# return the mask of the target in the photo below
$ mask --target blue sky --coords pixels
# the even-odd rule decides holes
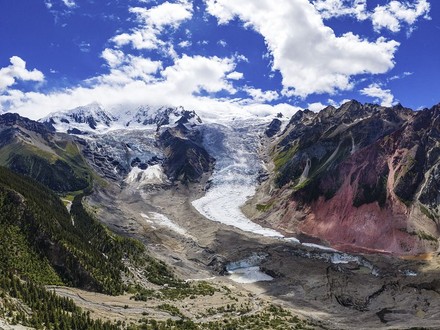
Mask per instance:
[[[349,99],[391,105],[398,102],[415,109],[431,106],[439,102],[440,44],[440,1],[418,0],[397,1],[381,0],[181,0],[173,1],[131,0],[0,0],[0,112],[13,111],[35,119],[54,111],[65,110],[95,102],[109,108],[127,104],[171,105],[220,113],[271,115],[281,111],[289,115],[300,108],[310,108],[316,111],[329,104],[338,105]]]

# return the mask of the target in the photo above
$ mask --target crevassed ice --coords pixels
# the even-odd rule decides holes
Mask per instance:
[[[251,232],[265,236],[284,237],[279,232],[261,226],[251,221],[241,212],[240,208],[255,192],[256,181],[261,165],[257,151],[260,130],[248,123],[240,121],[228,127],[217,124],[212,124],[204,126],[204,145],[207,150],[216,160],[215,168],[212,178],[212,184],[205,196],[192,202],[193,206],[203,215],[210,220],[220,222],[240,229],[244,231]]]

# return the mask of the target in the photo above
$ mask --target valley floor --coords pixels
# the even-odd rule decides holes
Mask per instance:
[[[293,314],[309,320],[315,328],[340,329],[375,329],[407,329],[415,327],[440,328],[440,282],[437,278],[440,271],[440,259],[436,255],[430,260],[402,260],[390,256],[376,255],[352,256],[301,245],[274,237],[266,237],[250,233],[206,219],[195,210],[190,202],[204,193],[200,187],[193,187],[189,190],[181,186],[151,186],[147,189],[113,188],[97,192],[88,199],[89,206],[110,228],[118,232],[141,240],[155,256],[169,264],[182,279],[206,279],[218,288],[228,287],[233,293],[230,298],[237,299],[235,305],[251,306],[251,314],[271,303],[278,304]],[[160,301],[136,302],[128,296],[108,297],[65,288],[54,288],[58,293],[73,298],[80,306],[93,311],[95,315],[114,320],[134,320],[146,315],[159,319],[166,319],[170,315],[156,308]],[[227,315],[224,311],[207,316],[207,309],[220,310],[233,303],[224,292],[207,300],[202,297],[169,303],[197,322],[213,320]],[[260,268],[272,277],[272,281],[243,284],[234,282],[225,275],[225,268],[229,263],[252,259],[254,255],[258,257]],[[159,213],[162,217],[152,216]]]

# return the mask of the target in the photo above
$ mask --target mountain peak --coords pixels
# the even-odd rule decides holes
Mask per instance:
[[[147,126],[155,126],[157,129],[163,126],[182,124],[192,126],[200,124],[202,122],[199,116],[193,111],[186,110],[182,107],[168,107],[164,106],[156,108],[146,105],[140,106],[136,108],[122,105],[107,111],[99,103],[91,103],[91,104],[75,108],[67,111],[57,112],[52,114],[47,117],[39,121],[53,125],[57,131],[78,134],[86,134],[96,132],[104,132],[114,128],[137,129]]]

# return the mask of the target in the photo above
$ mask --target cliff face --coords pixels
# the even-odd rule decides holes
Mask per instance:
[[[257,197],[259,208],[256,218],[268,220],[277,228],[288,233],[301,233],[327,241],[331,245],[341,250],[379,251],[401,254],[414,254],[437,250],[438,246],[440,210],[440,105],[418,112],[414,112],[399,105],[389,108],[350,101],[339,108],[329,107],[316,114],[307,110],[294,115],[285,130],[273,139],[271,154],[273,172],[267,182],[263,184]]]
[[[165,129],[160,135],[158,141],[164,152],[165,159],[164,166],[167,176],[173,181],[178,180],[184,183],[193,182],[198,182],[205,173],[212,172],[215,161],[202,146],[202,137],[199,131],[192,131],[188,129],[180,122],[177,126]]]

